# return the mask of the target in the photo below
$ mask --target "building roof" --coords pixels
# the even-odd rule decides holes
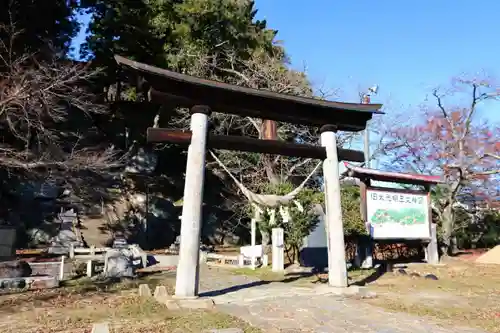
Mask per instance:
[[[434,185],[439,184],[443,182],[440,176],[401,173],[382,171],[374,169],[358,167],[344,161],[344,163],[348,171],[349,176],[357,178],[366,178],[378,181],[400,183],[410,184],[417,185]]]
[[[178,106],[189,107],[196,105],[208,105],[213,111],[252,117],[312,126],[337,125],[339,130],[348,131],[360,131],[366,127],[366,123],[376,113],[381,113],[382,104],[367,104],[345,103],[281,94],[265,90],[258,90],[195,77],[137,62],[115,54],[115,61],[127,71],[144,78],[150,87],[148,93],[150,101],[162,103],[173,103]]]

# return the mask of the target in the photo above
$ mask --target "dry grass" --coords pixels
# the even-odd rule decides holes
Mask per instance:
[[[247,268],[228,269],[231,273],[241,275],[251,276],[263,281],[292,283],[296,285],[300,285],[301,287],[317,285],[319,283],[327,283],[328,279],[328,274],[320,273],[283,273],[273,272],[268,266],[263,268],[258,268],[254,270]],[[375,271],[373,270],[358,270],[354,269],[348,271],[349,283],[355,283],[362,280]]]
[[[406,271],[422,274],[434,274],[440,279],[436,281],[389,273],[384,275],[371,284],[369,288],[377,292],[378,297],[366,301],[372,304],[393,311],[429,316],[447,323],[481,328],[491,332],[500,332],[500,304],[498,300],[500,293],[500,265],[481,265],[470,262],[465,262],[457,260],[450,260],[443,266],[433,266],[421,264],[409,265]]]
[[[168,310],[165,306],[151,299],[139,298],[136,294],[136,288],[137,282],[108,285],[96,285],[84,280],[72,286],[58,289],[18,294],[0,297],[0,327],[3,332],[37,333],[68,332],[77,333],[90,332],[93,323],[108,322],[113,332],[127,333],[200,332],[206,329],[240,327],[246,332],[256,333],[260,331],[233,317],[214,311],[189,310],[175,311]],[[150,278],[147,283],[152,283]]]
[[[427,316],[445,325],[467,326],[480,328],[490,332],[500,333],[500,304],[498,300],[500,293],[500,265],[484,265],[458,260],[450,259],[444,265],[436,266],[421,264],[411,264],[405,269],[408,275],[402,275],[397,273],[386,273],[368,285],[368,289],[376,292],[378,297],[362,301],[395,312],[404,312],[420,316]],[[327,282],[327,274],[318,274],[301,276],[273,273],[270,269],[262,268],[254,271],[247,269],[240,269],[230,270],[235,274],[250,275],[265,281],[290,282],[304,286],[312,286],[319,282]],[[370,280],[370,275],[376,274],[374,270],[350,270],[348,281],[352,284]],[[427,274],[435,274],[439,280],[429,280],[422,278]],[[410,273],[419,273],[422,277],[410,277]]]
[[[256,268],[254,271],[250,268],[228,268],[227,271],[233,274],[237,275],[241,275],[253,277],[263,281],[278,282],[283,281],[287,276],[283,273],[274,272],[268,267],[263,267],[261,268]]]

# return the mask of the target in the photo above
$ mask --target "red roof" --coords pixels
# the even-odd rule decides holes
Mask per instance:
[[[391,172],[382,171],[374,169],[358,167],[348,163],[344,162],[345,165],[349,172],[349,175],[356,178],[367,178],[379,181],[391,182],[395,182],[420,185],[429,185],[443,183],[443,182],[440,176],[425,175],[415,174],[410,174]]]

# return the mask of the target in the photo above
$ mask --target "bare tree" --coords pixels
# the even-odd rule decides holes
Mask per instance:
[[[484,101],[497,99],[497,94],[491,92],[490,84],[484,80],[477,80],[455,79],[451,90],[446,93],[442,93],[436,89],[431,93],[437,105],[430,107],[422,107],[419,117],[411,123],[403,123],[390,130],[391,141],[387,142],[385,154],[389,159],[387,167],[401,171],[442,175],[447,183],[437,189],[437,199],[434,207],[442,226],[444,246],[443,250],[447,252],[451,251],[452,240],[455,227],[455,221],[454,210],[458,203],[466,197],[480,198],[484,202],[498,197],[498,175],[500,171],[498,160],[494,158],[499,155],[499,132],[491,125],[476,118],[477,110]],[[445,102],[445,97],[449,97],[456,93],[466,93],[470,99],[467,106],[448,106]]]
[[[0,170],[25,176],[39,176],[43,178],[57,178],[65,183],[72,180],[71,174],[108,171],[121,166],[123,161],[113,147],[102,143],[101,134],[94,124],[93,116],[107,114],[108,108],[96,102],[96,97],[91,90],[92,80],[98,72],[90,69],[90,64],[74,62],[55,56],[48,60],[45,53],[42,61],[36,54],[29,54],[13,57],[10,48],[16,36],[15,30],[11,27],[0,27],[4,31],[10,34],[11,41],[5,40],[0,41],[0,124],[2,139],[0,145]]]

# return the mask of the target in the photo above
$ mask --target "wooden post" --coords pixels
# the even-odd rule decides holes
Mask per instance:
[[[365,269],[369,269],[373,267],[373,245],[370,233],[371,229],[368,219],[367,210],[367,189],[370,185],[370,179],[361,179],[360,190],[361,202],[361,206],[360,208],[362,217],[365,224],[366,229],[368,236],[366,239],[362,239],[358,245],[359,249],[357,251],[362,259],[360,262],[360,266]]]
[[[321,145],[325,147],[327,156],[324,162],[323,167],[325,202],[326,211],[325,218],[325,223],[327,231],[328,249],[328,277],[329,285],[333,287],[347,287],[347,272],[345,252],[344,235],[341,206],[341,198],[339,172],[339,163],[337,153],[336,127],[332,125],[326,125],[321,128]]]
[[[180,239],[179,261],[176,278],[175,296],[179,298],[190,298],[197,297],[199,284],[199,253],[200,237],[202,221],[202,210],[204,181],[206,148],[208,124],[208,117],[210,113],[210,108],[203,106],[194,106],[191,110],[191,124],[192,138],[188,150],[187,162],[184,189]]]
[[[277,127],[276,122],[272,120],[268,120],[264,119],[262,123],[261,129],[261,133],[262,139],[271,140],[277,140]]]

